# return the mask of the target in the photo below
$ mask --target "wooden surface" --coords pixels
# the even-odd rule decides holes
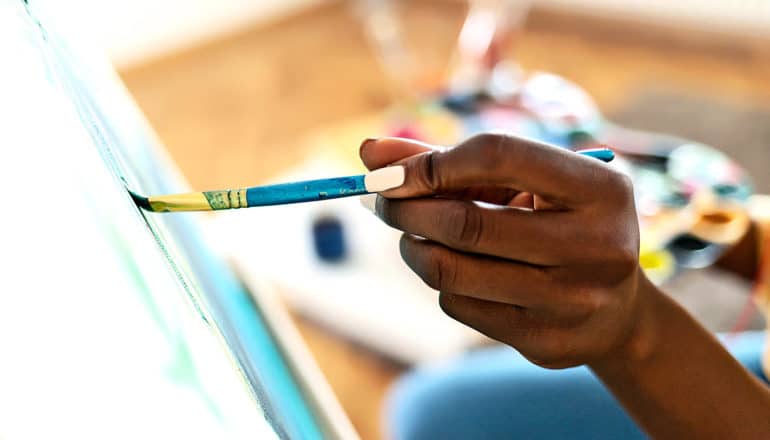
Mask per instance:
[[[388,82],[370,50],[353,8],[346,2],[330,2],[318,8],[265,27],[257,28],[125,71],[121,73],[131,92],[193,186],[199,189],[248,185],[274,175],[305,157],[309,150],[298,140],[323,127],[363,114],[384,109],[391,101]],[[622,104],[633,91],[651,84],[696,94],[749,103],[767,102],[770,97],[770,66],[766,52],[699,45],[697,50],[687,42],[668,45],[665,39],[634,38],[632,34],[574,22],[562,16],[551,19],[547,14],[535,13],[516,45],[518,59],[526,68],[553,71],[583,85],[606,112]],[[366,439],[381,437],[381,403],[387,387],[403,369],[299,318],[298,326],[358,431]],[[437,8],[430,2],[411,2],[405,15],[408,34],[428,72],[439,72],[448,59],[464,10],[454,1]],[[355,156],[358,145],[352,142],[345,147]]]

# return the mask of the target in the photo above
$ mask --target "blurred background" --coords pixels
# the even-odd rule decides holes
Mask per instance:
[[[79,0],[56,6],[107,51],[133,96],[193,187],[199,190],[247,185],[356,168],[358,144],[363,137],[393,134],[393,120],[408,119],[410,105],[437,91],[466,86],[491,58],[518,63],[510,69],[551,72],[582,87],[608,119],[623,126],[677,135],[719,148],[750,172],[758,192],[770,193],[770,1],[762,0],[615,1],[611,0],[460,1],[444,0],[379,1],[301,0],[168,0],[164,2]],[[319,227],[319,220],[364,215],[336,205],[331,212],[274,210],[220,218],[223,228],[248,228],[247,220],[272,226],[286,219],[288,226],[271,241],[257,234],[226,249],[247,280],[259,276],[283,290],[303,336],[363,439],[382,437],[382,406],[387,387],[412,365],[432,359],[418,356],[423,346],[406,347],[395,340],[426,331],[425,347],[445,342],[448,348],[435,352],[438,359],[483,341],[443,322],[436,314],[423,318],[420,311],[435,306],[428,291],[422,304],[400,303],[415,311],[404,335],[383,334],[384,329],[398,324],[394,317],[357,334],[349,329],[364,328],[366,304],[334,314],[334,306],[324,311],[324,299],[345,290],[335,301],[350,303],[353,295],[361,301],[390,294],[336,266],[314,266],[311,227]],[[668,289],[714,331],[731,330],[745,307],[747,286],[723,274],[693,270],[672,280]],[[354,247],[371,232],[363,219],[347,233],[352,258],[375,258]],[[282,265],[303,260],[291,274],[261,263],[260,254]],[[438,123],[437,136],[450,142],[455,132],[450,122]],[[398,303],[377,304],[382,315],[398,315]],[[377,265],[392,265],[408,277],[405,269],[388,253]],[[403,282],[404,290],[418,284],[411,278]],[[393,237],[378,229],[383,244]],[[747,327],[763,325],[755,316]],[[325,285],[329,279],[348,281]]]

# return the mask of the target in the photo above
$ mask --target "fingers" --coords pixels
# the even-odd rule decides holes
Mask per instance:
[[[530,309],[508,305],[442,291],[439,296],[439,304],[444,313],[456,320],[492,338],[520,349],[528,346],[530,341],[535,339],[542,327],[542,321],[533,316]]]
[[[587,350],[585,345],[590,345],[595,338],[588,341],[575,336],[569,328],[560,326],[561,322],[541,313],[536,310],[498,303],[442,291],[439,296],[439,304],[444,313],[456,320],[494,339],[514,347],[530,361],[544,368],[560,369],[575,366],[582,363],[579,359],[575,359],[574,354]]]
[[[495,258],[457,252],[434,242],[405,233],[401,238],[400,247],[401,255],[406,263],[427,285],[436,290],[452,292],[487,301],[527,307],[543,307],[553,302],[558,294],[557,284],[544,269],[529,265],[513,263]]]
[[[406,139],[394,138],[383,138],[381,139],[368,139],[363,142],[359,150],[359,155],[365,166],[370,170],[378,169],[411,156],[434,150],[431,146],[420,142]]]
[[[580,257],[576,253],[580,246],[564,246],[564,242],[579,243],[581,232],[569,218],[559,217],[560,212],[535,212],[515,208],[482,206],[476,203],[462,200],[431,198],[401,200],[378,197],[375,208],[376,214],[387,224],[397,229],[438,242],[450,248],[543,266],[556,266]]]
[[[442,195],[444,197],[464,200],[484,202],[499,205],[503,205],[525,207],[532,207],[521,205],[512,205],[511,202],[519,194],[516,190],[505,188],[486,186],[481,186],[477,187],[469,187],[467,189]]]
[[[403,186],[382,193],[388,198],[409,198],[456,192],[471,186],[498,186],[537,194],[550,200],[563,203],[580,202],[594,198],[600,189],[612,183],[611,178],[615,173],[599,161],[581,156],[566,150],[533,141],[500,134],[483,134],[471,138],[454,148],[443,152],[429,151],[408,157],[398,162],[406,167],[406,180]],[[382,139],[374,143],[385,142],[392,146],[401,141]]]
[[[363,142],[359,150],[359,156],[366,167],[370,170],[381,168],[415,155],[435,150],[435,147],[416,141],[397,138],[382,138],[380,139],[368,139]],[[512,198],[517,195],[517,191],[508,188],[473,186],[446,195],[459,199],[483,201],[489,203],[504,205],[508,204]]]

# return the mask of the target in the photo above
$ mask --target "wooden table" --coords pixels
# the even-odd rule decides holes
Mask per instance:
[[[391,101],[388,82],[369,47],[353,9],[347,2],[334,1],[268,26],[259,27],[121,72],[131,92],[193,186],[199,189],[248,185],[280,172],[308,155],[308,145],[298,141],[309,133],[356,116],[385,109]],[[526,68],[556,72],[584,86],[606,112],[616,107],[636,88],[651,83],[688,92],[744,102],[767,102],[770,97],[770,65],[766,52],[747,46],[695,42],[687,38],[651,38],[642,32],[620,31],[621,27],[536,11],[516,44],[517,57]],[[389,384],[402,372],[403,368],[351,344],[299,317],[296,321],[309,346],[360,434],[367,439],[381,437],[381,401]],[[432,1],[408,2],[406,28],[421,60],[428,66],[439,67],[448,59],[464,11],[459,3],[449,2],[437,8]],[[355,155],[358,145],[350,144],[350,154]]]

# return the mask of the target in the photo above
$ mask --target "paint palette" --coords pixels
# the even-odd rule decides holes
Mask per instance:
[[[728,246],[738,240],[750,224],[743,205],[752,192],[751,180],[744,170],[726,155],[712,147],[672,136],[632,130],[611,123],[604,118],[591,98],[583,89],[559,76],[547,73],[522,74],[516,69],[509,69],[509,81],[500,81],[500,72],[491,75],[487,85],[471,93],[441,95],[420,104],[408,114],[400,113],[389,120],[386,132],[392,135],[414,138],[433,143],[448,144],[481,132],[504,132],[540,140],[569,149],[582,149],[604,144],[612,146],[619,157],[612,165],[632,178],[635,185],[635,195],[641,230],[641,264],[650,278],[659,285],[683,269],[705,267],[714,263]]]

